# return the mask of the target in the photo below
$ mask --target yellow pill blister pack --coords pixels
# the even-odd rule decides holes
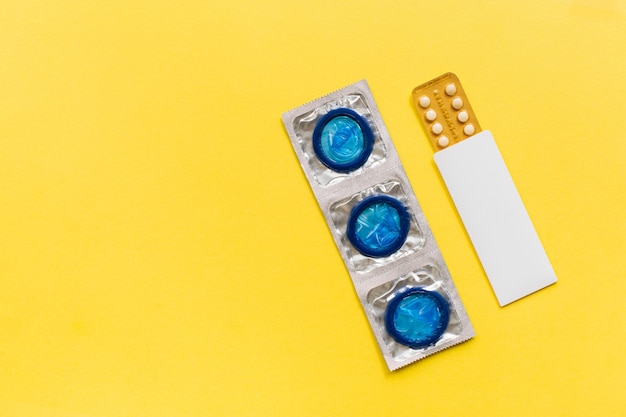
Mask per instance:
[[[427,133],[436,150],[434,159],[475,249],[500,305],[504,306],[556,282],[556,276],[490,130],[482,130],[456,74],[447,73],[417,87],[413,91],[415,106]]]
[[[431,140],[436,149],[442,149],[459,142],[481,131],[480,126],[457,76],[452,73],[447,73],[415,88],[412,95],[415,106],[422,119]]]

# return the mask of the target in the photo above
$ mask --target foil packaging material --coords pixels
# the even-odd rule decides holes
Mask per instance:
[[[359,298],[389,369],[393,371],[425,357],[472,338],[475,333],[424,215],[412,189],[367,83],[363,80],[285,113],[283,117],[284,124],[302,168],[308,180],[347,268]],[[364,136],[350,118],[338,119],[335,127],[324,129],[320,124],[330,112],[341,110],[349,116],[354,112],[368,124],[374,140],[367,159],[359,165],[341,169],[321,160],[319,153],[321,148],[337,147],[340,156],[350,155],[352,148],[344,153],[343,142],[351,140],[357,152]],[[394,207],[405,208],[409,225],[400,231],[399,225],[405,211],[396,212]],[[402,239],[392,253],[384,253],[388,240]],[[362,245],[371,245],[373,250],[382,250],[383,255],[369,255]],[[391,302],[397,297],[415,297],[405,303]],[[381,196],[399,204],[385,205],[387,200],[374,200]],[[447,307],[437,307],[435,300],[445,300]],[[445,325],[433,325],[435,319],[445,320]],[[344,120],[348,124],[344,133],[339,131]],[[436,293],[431,299],[418,296]],[[411,289],[422,289],[416,294],[410,295]],[[403,307],[390,312],[391,305]],[[362,209],[370,200],[372,205]],[[324,139],[323,147],[318,143]]]

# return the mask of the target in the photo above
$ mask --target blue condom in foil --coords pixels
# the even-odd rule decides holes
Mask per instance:
[[[369,257],[384,257],[392,254],[402,247],[408,235],[410,224],[410,217],[406,208],[402,203],[394,198],[383,195],[368,197],[362,201],[353,208],[348,219],[347,236],[354,247],[362,254]]]
[[[440,294],[417,287],[413,287],[398,293],[387,306],[384,319],[386,329],[390,336],[399,343],[415,349],[423,348],[434,344],[443,334],[448,326],[449,318],[449,307],[447,302]]]
[[[351,172],[365,164],[373,149],[374,135],[369,125],[365,119],[353,110],[345,108],[338,108],[330,111],[320,119],[315,127],[312,138],[314,152],[320,161],[327,167],[338,172]]]

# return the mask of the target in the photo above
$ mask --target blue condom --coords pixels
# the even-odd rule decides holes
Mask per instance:
[[[440,294],[420,288],[411,288],[397,294],[391,301],[386,310],[384,319],[386,330],[397,342],[415,349],[426,347],[435,343],[443,334],[449,323],[449,307],[447,302]]]
[[[312,139],[314,151],[319,160],[327,167],[338,172],[351,172],[362,166],[367,160],[372,152],[374,139],[372,131],[366,120],[355,111],[345,108],[340,108],[330,111],[320,119],[314,130]]]
[[[384,257],[392,254],[402,247],[407,237],[410,225],[410,217],[406,208],[401,202],[391,197],[385,195],[369,197],[362,201],[353,208],[350,214],[347,227],[347,237],[355,248],[364,255],[370,257]]]

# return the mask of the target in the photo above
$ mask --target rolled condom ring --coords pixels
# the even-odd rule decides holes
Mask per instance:
[[[438,293],[417,287],[413,287],[397,293],[387,306],[384,319],[386,329],[390,336],[397,342],[415,349],[423,348],[434,344],[440,339],[448,326],[450,313],[448,302]]]
[[[364,255],[370,257],[386,257],[400,249],[406,240],[410,225],[410,216],[405,206],[395,198],[383,195],[379,195],[366,198],[355,206],[351,211],[347,227],[347,237],[355,248]]]
[[[363,166],[369,157],[373,149],[374,135],[367,121],[355,111],[345,108],[338,108],[330,111],[320,119],[315,127],[312,138],[314,151],[319,160],[327,167],[338,172],[351,172]]]

